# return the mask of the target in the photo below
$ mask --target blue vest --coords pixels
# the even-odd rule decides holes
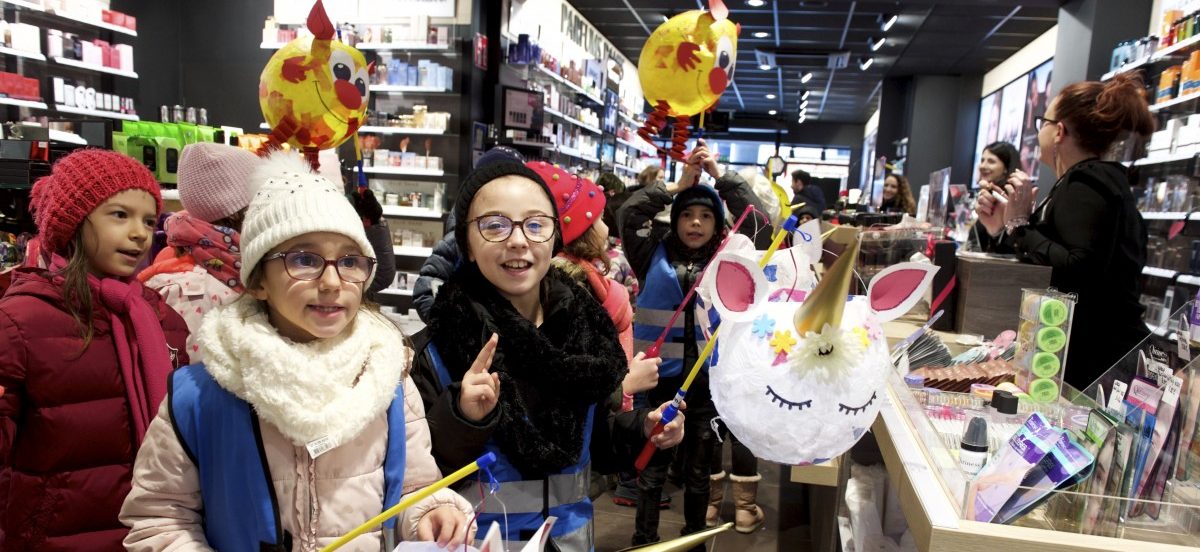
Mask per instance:
[[[645,281],[641,283],[641,290],[637,298],[633,329],[634,351],[645,351],[657,340],[684,298],[684,292],[680,287],[677,272],[668,260],[665,247],[661,243],[654,252]],[[681,312],[673,325],[660,349],[660,377],[674,377],[693,367],[684,365],[684,326],[687,316],[687,312]],[[701,326],[695,323],[694,334],[697,351],[702,350],[706,343]],[[705,367],[717,363],[715,347]]]
[[[219,386],[202,364],[193,364],[175,371],[170,376],[169,414],[178,437],[186,453],[198,470],[204,511],[204,529],[209,546],[224,551],[290,550],[290,535],[286,535],[280,523],[277,503],[262,442],[259,421],[247,403]],[[405,427],[403,389],[401,384],[387,412],[389,441],[384,463],[385,480],[384,505],[388,507],[400,501],[405,465]],[[384,523],[387,528],[395,527],[395,517]]]
[[[497,461],[489,470],[500,486],[498,491],[487,498],[486,512],[478,512],[479,537],[482,537],[494,522],[499,524],[503,540],[515,549],[545,522],[544,509],[557,518],[550,535],[562,550],[581,551],[593,549],[593,508],[588,493],[590,486],[590,440],[594,419],[595,405],[588,412],[584,429],[584,439],[580,457],[575,464],[543,479],[525,480],[500,448],[495,438],[489,439],[484,449],[495,454]],[[443,389],[453,382],[445,365],[442,361],[434,343],[429,341],[426,350]]]

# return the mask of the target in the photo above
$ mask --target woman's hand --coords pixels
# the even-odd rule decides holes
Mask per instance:
[[[425,514],[418,522],[417,531],[418,539],[422,541],[435,541],[440,547],[453,549],[467,542],[469,529],[466,517],[457,507],[447,505],[436,508]]]
[[[1032,212],[1038,189],[1033,184],[1029,175],[1018,169],[1011,174],[1005,187],[1007,194],[1008,205],[1006,207],[1003,219],[1005,223],[1018,219],[1028,219]]]
[[[659,379],[659,367],[662,358],[646,358],[644,352],[639,352],[629,363],[629,370],[622,383],[622,392],[630,395],[640,392],[647,391],[656,387]]]
[[[663,431],[657,435],[651,436],[652,431],[662,417],[662,413],[671,403],[667,402],[662,404],[657,410],[647,415],[644,424],[644,434],[660,449],[664,449],[674,447],[682,441],[684,434],[684,412],[687,403],[682,404],[674,420],[664,426]]]
[[[993,190],[990,185],[983,187],[976,204],[976,211],[980,222],[991,236],[998,236],[1004,228],[1006,203],[1002,202]]]
[[[499,374],[488,373],[498,344],[498,336],[494,333],[478,354],[472,366],[462,378],[458,404],[460,412],[471,422],[479,422],[492,412],[498,403],[499,385]]]

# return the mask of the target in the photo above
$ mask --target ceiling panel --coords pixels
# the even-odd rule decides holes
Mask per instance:
[[[794,116],[799,93],[806,87],[811,91],[808,120],[863,123],[877,107],[879,83],[883,77],[925,74],[983,74],[1057,23],[1058,0],[978,0],[906,1],[900,3],[898,22],[884,34],[878,24],[883,13],[897,10],[897,2],[859,2],[848,0],[813,2],[769,0],[761,7],[749,7],[744,0],[725,0],[731,19],[742,26],[733,87],[723,97],[718,108],[748,115],[765,115],[772,108]],[[568,0],[624,54],[636,63],[648,34],[641,22],[653,30],[671,15],[708,5],[705,0]],[[788,53],[827,53],[845,51],[851,54],[850,67],[838,70],[825,69],[824,59],[782,55]],[[884,36],[887,42],[876,54],[876,62],[866,71],[859,71],[857,59],[871,54],[868,38]],[[755,49],[776,52],[779,69],[760,70],[754,55]],[[799,78],[802,71],[813,71],[814,77],[804,86]],[[754,32],[769,32],[767,38],[754,38]],[[777,71],[783,71],[782,91]],[[776,94],[776,99],[767,99],[766,94]]]

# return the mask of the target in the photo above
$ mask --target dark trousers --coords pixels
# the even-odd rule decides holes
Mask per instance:
[[[716,413],[709,390],[707,373],[701,373],[693,384],[686,399],[687,408],[685,412],[684,437],[679,453],[683,453],[684,503],[685,526],[680,534],[684,535],[704,530],[715,439],[716,435],[709,424]],[[635,545],[660,541],[658,527],[660,518],[659,505],[667,475],[667,469],[674,455],[672,450],[661,450],[655,453],[647,467],[640,475],[638,482],[639,495],[633,541]],[[659,405],[672,397],[683,380],[679,378],[661,378],[658,388],[650,392],[650,405]],[[705,550],[703,545],[692,550]]]
[[[731,448],[732,460],[730,474],[734,476],[740,476],[750,477],[758,475],[758,460],[749,449],[736,438],[723,423],[718,420],[717,424],[721,441],[714,439],[712,443],[713,447],[711,466],[711,473],[715,475],[723,470],[722,446],[727,443]]]

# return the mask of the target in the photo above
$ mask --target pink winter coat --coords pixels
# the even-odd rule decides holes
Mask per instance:
[[[271,424],[261,421],[262,440],[268,463],[283,529],[294,536],[294,551],[318,550],[383,511],[383,462],[386,450],[388,425],[385,412],[367,426],[356,438],[312,460],[306,448],[294,445]],[[121,521],[132,528],[124,543],[129,551],[193,551],[210,550],[204,535],[198,471],[179,444],[165,401],[149,431],[135,467],[133,488],[120,514]],[[441,476],[431,453],[430,435],[420,395],[410,376],[404,379],[406,434],[406,464],[403,493],[407,495],[437,481]],[[400,514],[397,526],[400,540],[416,540],[418,522],[424,514],[445,504],[459,508],[470,521],[473,511],[471,505],[457,493],[444,489]],[[382,533],[378,528],[348,543],[340,550],[379,552],[383,545]]]
[[[216,307],[228,304],[239,298],[241,294],[211,275],[204,267],[197,264],[191,255],[175,257],[173,247],[163,250],[152,265],[137,276],[145,286],[158,292],[169,306],[183,318],[190,333],[185,347],[192,363],[203,362],[203,352],[196,342],[195,335],[205,314]]]

